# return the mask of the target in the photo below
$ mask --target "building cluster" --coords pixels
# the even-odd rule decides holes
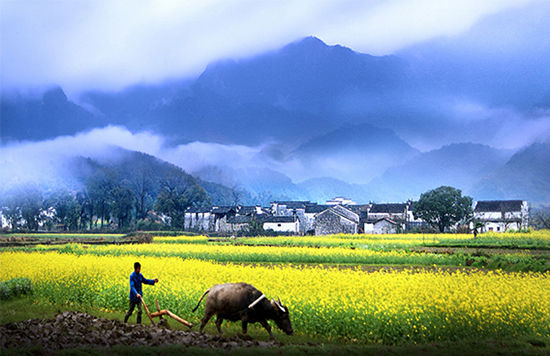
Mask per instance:
[[[425,227],[427,223],[413,216],[413,202],[377,204],[373,203],[361,205],[345,198],[335,198],[323,204],[306,201],[273,201],[269,207],[253,206],[217,206],[206,208],[189,208],[185,211],[184,230],[206,233],[235,234],[250,231],[271,231],[278,234],[301,235],[355,234],[359,233],[376,234],[387,234],[418,230]],[[474,201],[472,222],[468,228],[475,229],[480,233],[487,232],[501,232],[524,229],[529,226],[529,207],[527,201],[519,200],[502,200],[498,201]],[[149,211],[148,218],[160,224],[169,224],[169,218]],[[0,220],[2,228],[11,228],[10,224],[0,209]],[[55,212],[52,207],[40,213],[52,220]],[[58,224],[57,229],[64,228]],[[25,221],[19,221],[20,225]]]
[[[251,206],[227,206],[202,209],[190,208],[186,211],[184,229],[189,231],[212,232],[231,234],[247,231],[260,226],[263,230],[298,235],[357,234],[355,233],[388,234],[414,230],[426,225],[424,221],[415,218],[412,209],[412,202],[379,204],[356,204],[347,198],[335,198],[323,205],[308,201],[273,201],[269,207]],[[517,230],[528,226],[528,206],[526,201],[479,201],[474,204],[474,221],[481,223],[478,232],[492,231],[499,232],[512,229]]]
[[[333,199],[329,204],[323,205],[307,201],[278,201],[272,202],[270,207],[264,208],[257,206],[216,207],[204,209],[189,208],[185,214],[185,230],[209,232],[230,233],[235,233],[249,230],[253,224],[259,225],[266,231],[303,235],[307,234],[318,235],[346,233],[350,234],[361,233],[396,233],[421,222],[414,219],[411,209],[411,203],[389,204],[377,204],[357,205],[349,200],[341,199]]]

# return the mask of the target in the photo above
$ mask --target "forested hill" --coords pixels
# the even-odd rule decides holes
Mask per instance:
[[[204,181],[189,174],[179,167],[153,156],[139,152],[125,150],[117,147],[112,149],[110,157],[92,159],[83,157],[76,157],[71,165],[76,181],[88,187],[102,183],[110,185],[121,184],[129,188],[137,200],[144,200],[145,208],[151,208],[164,184],[184,191],[193,189],[206,192],[206,199],[198,201],[195,204],[204,205],[229,205],[247,198],[241,193],[219,184]]]

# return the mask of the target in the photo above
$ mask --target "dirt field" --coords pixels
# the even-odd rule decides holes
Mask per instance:
[[[142,346],[156,346],[173,344],[178,345],[225,349],[249,347],[276,347],[282,345],[276,341],[269,342],[243,339],[236,336],[229,338],[223,336],[203,334],[178,330],[171,330],[167,328],[123,323],[117,320],[101,319],[85,313],[77,312],[64,312],[51,319],[47,320],[37,319],[8,323],[0,326],[0,349],[13,348],[22,348],[39,346],[47,350],[56,350],[86,347],[108,348],[117,345]]]

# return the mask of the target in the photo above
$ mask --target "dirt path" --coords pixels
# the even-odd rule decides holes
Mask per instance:
[[[229,338],[224,336],[203,334],[150,326],[123,323],[117,320],[101,319],[85,313],[77,312],[63,312],[52,319],[46,320],[34,319],[0,325],[0,349],[13,348],[22,348],[34,346],[40,346],[47,350],[58,350],[68,348],[93,347],[98,348],[106,348],[118,345],[145,346],[155,346],[171,344],[212,348],[230,349],[236,347],[275,347],[283,345],[275,341],[271,342],[248,340],[244,340],[238,337]]]

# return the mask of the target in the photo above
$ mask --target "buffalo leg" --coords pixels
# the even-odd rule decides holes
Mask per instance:
[[[247,333],[247,326],[248,322],[244,320],[242,320],[242,329],[243,335],[246,335]]]
[[[272,333],[271,328],[267,321],[265,320],[263,320],[259,322],[268,332],[270,336],[270,340],[274,340],[274,337]]]
[[[213,315],[212,313],[205,313],[205,314],[202,320],[199,332],[203,333],[202,332],[205,325],[206,325]]]
[[[223,318],[218,315],[216,321],[216,326],[219,333],[220,334],[222,334],[222,330],[221,327],[223,320]]]

